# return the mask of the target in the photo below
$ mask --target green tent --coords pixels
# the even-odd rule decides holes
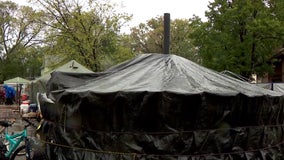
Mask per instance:
[[[30,81],[26,79],[20,77],[17,77],[4,81],[4,84],[26,84],[30,83]]]
[[[51,75],[50,74],[55,71],[58,71],[72,73],[92,73],[94,72],[90,70],[85,67],[76,61],[75,60],[71,60],[65,64],[45,74],[38,78],[37,78],[31,82],[31,93],[30,97],[32,102],[35,102],[36,100],[36,94],[38,93],[42,93],[46,92],[46,85],[48,81],[51,77]]]
[[[20,77],[14,77],[16,78],[9,79],[5,81],[4,80],[4,84],[7,84],[13,86],[16,90],[17,94],[16,96],[16,100],[20,105],[20,98],[18,98],[22,95],[20,94],[27,93],[28,91],[28,85],[29,85],[31,81],[28,80]]]

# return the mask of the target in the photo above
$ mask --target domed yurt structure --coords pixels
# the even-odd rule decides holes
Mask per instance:
[[[42,131],[47,135],[53,138],[53,143],[48,143],[51,150],[51,159],[109,159],[142,160],[173,159],[185,160],[198,159],[274,159],[283,155],[283,122],[284,118],[283,95],[219,73],[199,65],[184,58],[171,54],[142,54],[132,59],[93,76],[81,76],[79,72],[75,74],[54,72],[48,83],[48,95],[56,102],[51,105],[41,106],[44,119],[48,120],[49,128]]]

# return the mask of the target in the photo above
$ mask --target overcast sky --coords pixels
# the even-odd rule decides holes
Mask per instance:
[[[113,2],[121,4],[122,3],[124,7],[123,11],[130,14],[133,14],[133,18],[131,22],[128,24],[131,26],[136,26],[140,23],[144,23],[148,20],[155,17],[164,15],[164,13],[170,13],[170,15],[171,19],[182,18],[187,18],[185,19],[191,18],[194,14],[200,17],[204,20],[205,20],[205,16],[204,14],[207,9],[207,6],[211,0],[112,0]]]
[[[122,11],[133,15],[133,17],[132,21],[128,24],[130,27],[135,26],[136,26],[140,23],[144,23],[148,20],[155,17],[164,15],[164,13],[170,13],[170,15],[171,19],[182,18],[187,18],[185,19],[191,18],[194,14],[200,17],[204,20],[205,20],[205,16],[204,15],[206,9],[207,11],[207,6],[209,2],[214,0],[111,0],[111,2],[113,2],[124,5],[123,6]],[[25,4],[24,0],[11,0],[22,5]],[[125,27],[127,28],[122,29],[127,32],[127,31],[129,27]]]
[[[171,18],[175,19],[176,18],[188,18],[192,17],[193,14],[197,15],[201,17],[204,17],[204,13],[207,9],[207,5],[209,4],[208,0],[110,0],[117,3],[123,3],[124,6],[124,10],[128,13],[133,14],[133,23],[138,23],[143,22],[151,18],[162,15],[165,13],[170,13],[171,17]]]

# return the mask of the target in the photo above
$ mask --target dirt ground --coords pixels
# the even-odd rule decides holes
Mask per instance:
[[[8,128],[8,132],[11,133],[15,133],[19,132],[23,130],[25,125],[28,123],[23,120],[22,121],[22,116],[19,111],[19,107],[16,105],[0,105],[0,120],[5,120],[7,121],[14,122],[12,126]],[[29,128],[28,126],[28,136],[33,137],[34,137],[35,131],[35,127],[30,126]],[[30,118],[28,119],[36,125],[39,123],[34,118]]]
[[[14,122],[12,126],[10,127],[8,127],[8,133],[11,134],[21,132],[28,123],[22,119],[22,115],[21,115],[19,110],[19,106],[15,105],[0,105],[0,121],[3,120],[7,121]],[[34,124],[34,128],[33,126],[29,126],[27,129],[28,133],[27,134],[31,141],[32,139],[32,143],[37,144],[41,141],[40,140],[38,136],[36,136],[36,128],[39,124],[39,122],[33,117],[28,117],[29,121],[33,123]],[[2,131],[3,127],[1,125],[0,127],[0,131]],[[24,156],[19,158],[24,160],[25,158]],[[0,133],[0,134],[4,134],[2,133],[4,132]],[[34,113],[33,115],[35,115]]]

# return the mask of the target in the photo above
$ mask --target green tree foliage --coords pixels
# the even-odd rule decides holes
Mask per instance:
[[[272,71],[272,67],[267,63],[275,53],[276,49],[282,46],[283,42],[284,29],[283,26],[283,0],[215,0],[214,2],[210,3],[208,12],[206,12],[207,22],[203,22],[196,18],[191,19],[191,25],[195,30],[192,35],[195,39],[195,44],[198,48],[201,56],[203,65],[219,71],[225,70],[229,70],[238,74],[248,77],[253,73],[256,73],[260,75]]]
[[[28,72],[32,70],[28,68],[28,66],[33,68],[37,66],[30,66],[35,63],[30,61],[32,60],[30,58],[28,61],[26,56],[32,47],[33,46],[41,42],[40,35],[41,31],[43,30],[43,26],[37,23],[39,18],[41,17],[41,13],[34,10],[30,7],[19,6],[13,2],[7,1],[1,1],[0,4],[0,66],[0,81],[17,76],[28,76],[26,75],[35,76]],[[32,53],[33,57],[38,56],[33,54]]]
[[[46,12],[46,18],[49,20],[41,22],[49,27],[49,32],[47,33],[47,37],[45,45],[49,48],[46,53],[50,55],[58,57],[62,61],[67,61],[74,59],[94,71],[100,71],[118,61],[114,58],[122,54],[131,55],[132,51],[123,49],[118,45],[120,42],[120,37],[119,32],[122,25],[132,18],[125,13],[118,13],[115,9],[115,4],[113,4],[108,1],[96,1],[92,0],[88,1],[60,0],[36,0],[43,8]]]
[[[12,78],[19,76],[22,77],[29,79],[33,79],[34,77],[38,77],[40,74],[40,69],[42,65],[42,59],[43,53],[37,48],[30,47],[26,49],[22,48],[17,51],[17,54],[13,54],[7,57],[1,64],[0,71],[2,74],[1,81]]]
[[[157,17],[151,19],[146,23],[141,23],[136,27],[132,27],[130,35],[134,43],[131,45],[135,52],[140,53],[163,53],[164,29],[164,21],[163,17]],[[189,59],[193,61],[199,61],[199,58],[197,50],[193,45],[192,40],[190,36],[192,31],[189,20],[183,19],[175,19],[170,22],[170,53],[182,56]]]

